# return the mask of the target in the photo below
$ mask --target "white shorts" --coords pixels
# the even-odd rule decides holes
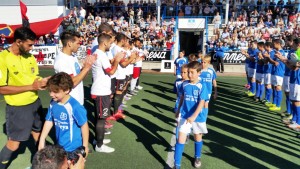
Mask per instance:
[[[245,72],[247,73],[249,68],[248,67],[248,63],[245,63]]]
[[[187,122],[186,119],[182,119],[184,118],[180,119],[179,128],[179,132],[186,133],[184,134],[188,134],[192,131],[190,130],[193,129],[193,133],[196,134],[204,134],[208,133],[207,126],[206,127],[206,122],[193,122],[192,124]]]
[[[264,84],[264,74],[260,73],[256,73],[256,80],[260,82],[262,84]]]
[[[256,76],[256,69],[250,68],[248,68],[248,77],[253,78],[257,77]]]
[[[176,75],[177,80],[178,79],[181,79],[183,77],[180,75]]]
[[[290,76],[284,76],[283,81],[283,88],[284,92],[290,92],[290,82],[289,82],[290,80]]]
[[[269,73],[265,74],[264,75],[264,84],[268,84],[266,85],[271,84],[271,74]]]
[[[296,84],[290,84],[290,89],[289,96],[290,100],[295,101],[300,101],[300,85]]]
[[[271,84],[274,86],[282,86],[283,84],[283,77],[278,76],[274,75],[271,75]]]

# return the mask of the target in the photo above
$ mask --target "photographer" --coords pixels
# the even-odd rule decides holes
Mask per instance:
[[[65,150],[61,147],[56,145],[49,145],[47,146],[36,153],[33,158],[32,165],[32,169],[84,169],[85,164],[85,160],[81,154],[78,154],[79,160],[75,163],[74,164],[67,160],[67,154]]]

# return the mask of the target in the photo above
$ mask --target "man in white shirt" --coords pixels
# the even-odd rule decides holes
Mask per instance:
[[[116,55],[111,65],[109,58],[108,58],[106,53],[110,50],[112,41],[111,40],[112,37],[107,34],[103,33],[98,36],[99,48],[93,53],[98,56],[96,61],[93,65],[92,69],[93,79],[93,83],[91,89],[91,93],[92,97],[95,101],[97,119],[96,128],[95,126],[96,140],[97,142],[95,148],[96,151],[99,152],[109,153],[114,152],[115,149],[105,145],[110,142],[110,139],[104,139],[105,125],[105,120],[110,114],[111,100],[110,96],[112,92],[111,89],[111,77],[116,71],[118,67],[120,60],[124,57],[121,55]]]
[[[63,45],[62,51],[58,54],[54,61],[54,68],[56,73],[60,72],[64,72],[72,76],[73,84],[74,82],[74,87],[70,94],[73,97],[82,105],[84,104],[84,98],[83,83],[82,81],[84,78],[88,73],[91,68],[93,63],[96,61],[97,57],[96,55],[88,55],[84,61],[83,68],[80,65],[76,56],[73,55],[74,52],[75,54],[80,46],[80,34],[76,32],[63,32],[60,37],[61,40]]]
[[[80,20],[80,24],[81,26],[85,18],[86,14],[86,11],[82,6],[79,12],[80,16],[79,17]]]

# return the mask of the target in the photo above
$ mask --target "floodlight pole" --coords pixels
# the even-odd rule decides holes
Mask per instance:
[[[228,22],[229,8],[229,0],[226,0],[226,6],[225,19],[225,24],[226,26]]]
[[[159,0],[157,0],[157,5],[156,3],[157,7],[157,22],[160,26],[160,17],[161,5],[161,1]]]

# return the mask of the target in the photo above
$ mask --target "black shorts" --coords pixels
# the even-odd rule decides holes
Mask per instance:
[[[111,81],[111,89],[112,95],[115,94],[116,90],[116,78],[112,78]]]
[[[127,75],[126,78],[127,83],[128,82],[132,80],[132,75]]]
[[[116,89],[118,91],[123,91],[126,84],[126,80],[124,79],[117,79],[116,82],[117,80],[116,84],[117,82]]]
[[[111,100],[110,95],[106,95],[108,96],[97,96],[95,100],[96,106],[96,112],[98,116],[98,118],[103,119],[104,119],[110,116]]]
[[[42,128],[43,122],[41,114],[43,113],[43,111],[40,99],[38,98],[36,101],[28,105],[22,106],[16,106],[6,105],[6,132],[9,139],[15,141],[25,141],[29,139],[31,132],[32,131],[37,132],[41,132]]]

